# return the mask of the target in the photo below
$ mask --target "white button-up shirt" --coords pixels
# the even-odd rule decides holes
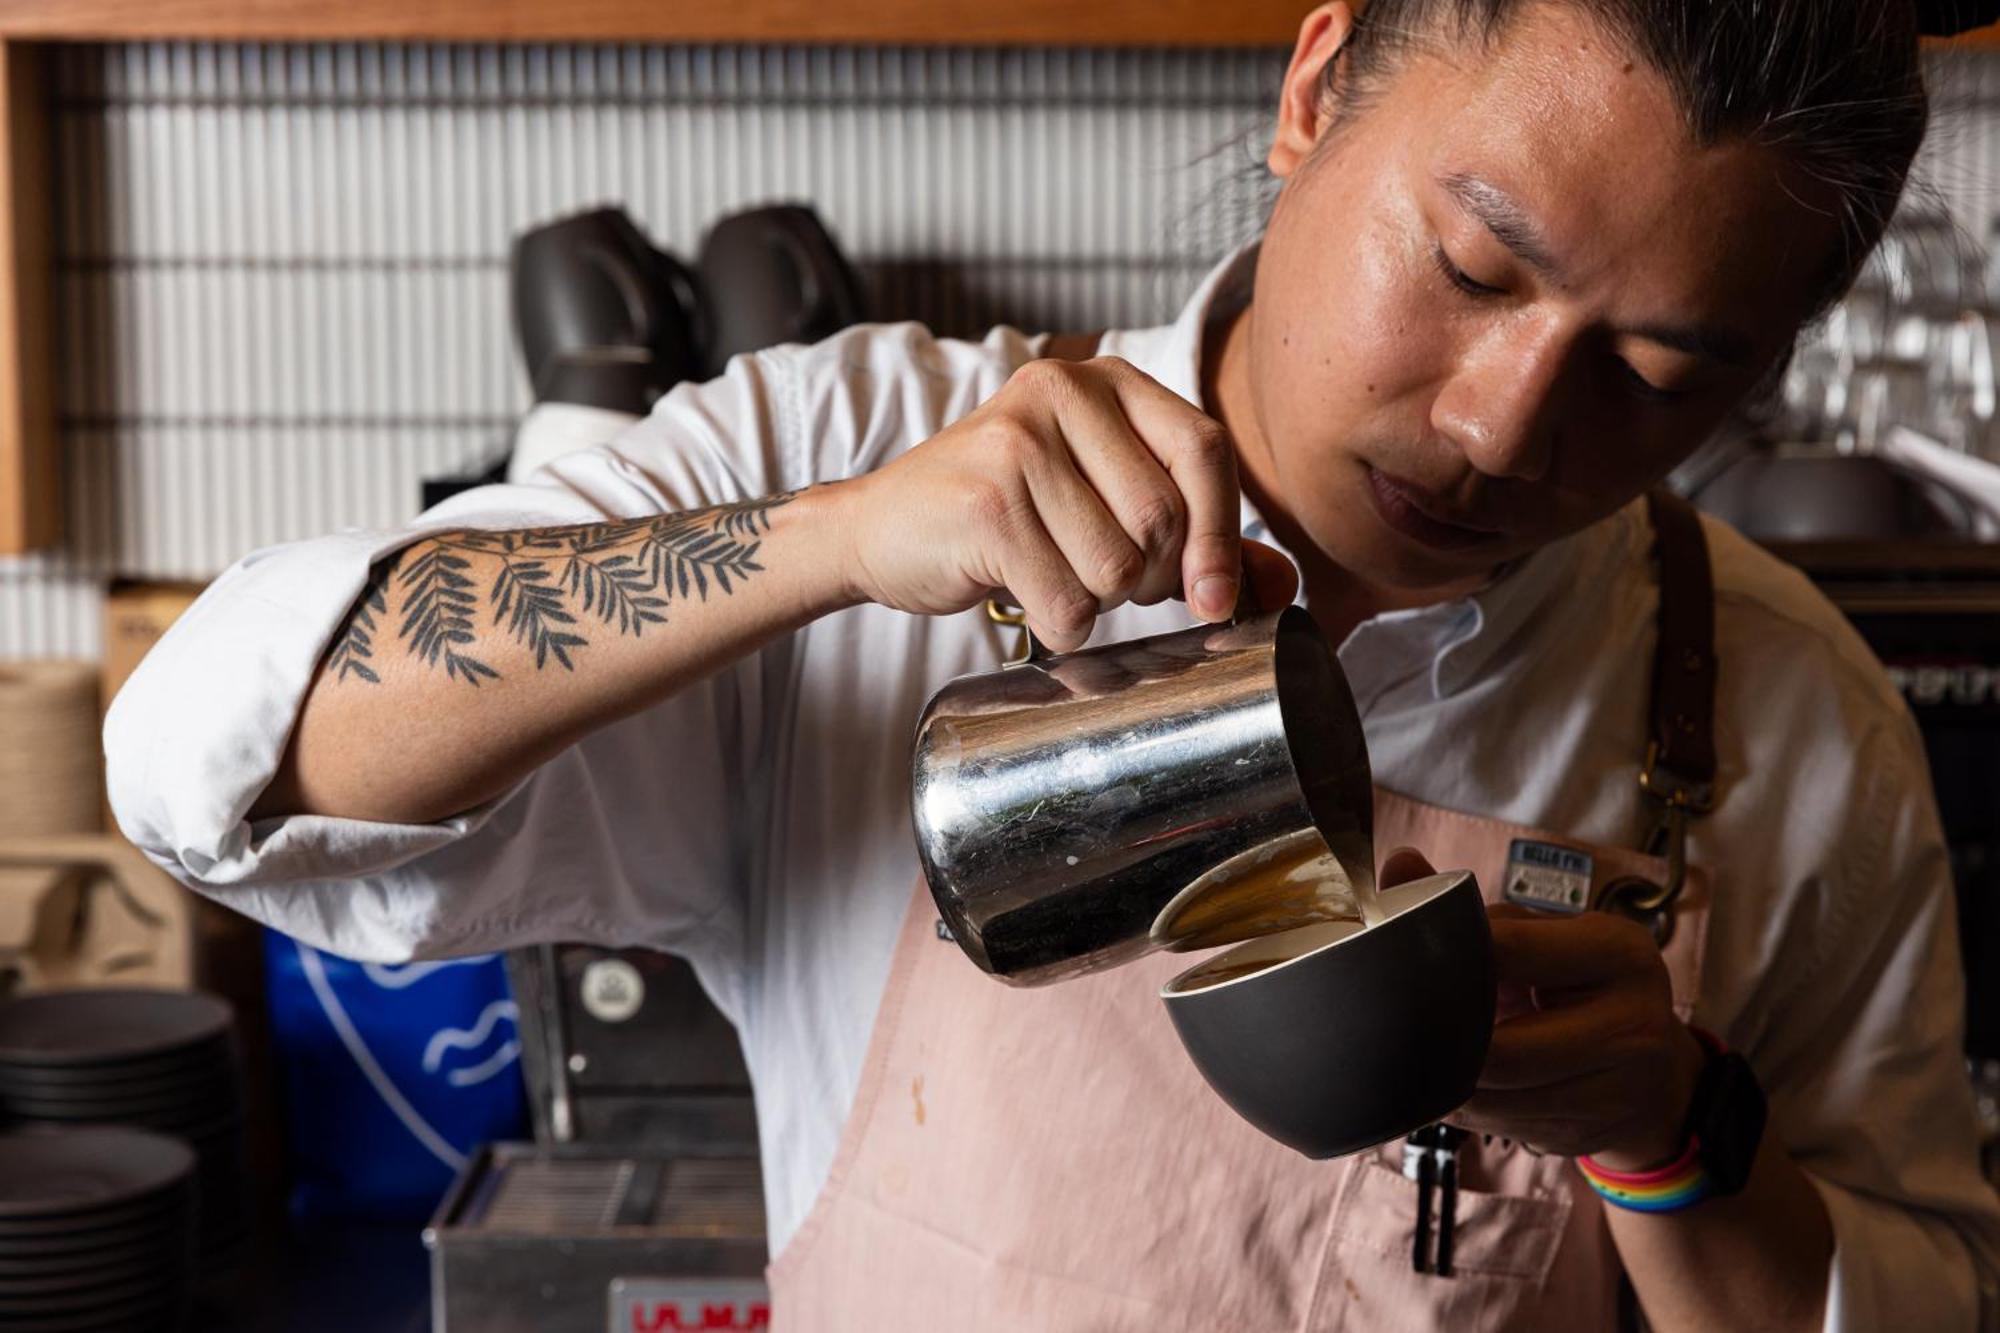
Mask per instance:
[[[408,827],[307,815],[249,823],[244,816],[276,768],[315,667],[376,560],[425,529],[574,523],[711,506],[861,474],[921,443],[992,395],[1042,344],[1004,327],[975,345],[899,323],[740,358],[714,383],[677,388],[641,423],[607,446],[558,460],[528,481],[455,496],[408,530],[351,532],[255,552],[222,576],[150,655],[111,708],[105,737],[113,803],[126,834],[184,882],[271,926],[338,953],[385,962],[563,939],[664,948],[686,956],[740,1033],[758,1102],[772,1249],[789,1239],[825,1179],[857,1081],[900,922],[918,874],[906,791],[911,728],[927,697],[953,675],[994,667],[1009,645],[980,614],[924,619],[868,605],[823,618],[659,706],[589,736],[502,799],[442,823]],[[1823,1193],[1837,1236],[1828,1328],[1967,1327],[2000,1257],[2000,1212],[1974,1167],[1976,1126],[1961,1057],[1962,1003],[1951,880],[1918,731],[1866,646],[1800,575],[1710,522],[1717,591],[1721,807],[1694,826],[1690,854],[1716,871],[1715,905],[1696,1017],[1748,1055],[1769,1090],[1773,1127]],[[1378,782],[1426,802],[1611,844],[1635,844],[1645,825],[1634,777],[1644,738],[1656,598],[1643,507],[1544,549],[1478,596],[1364,622],[1339,649],[1362,713]],[[1103,346],[1199,404],[1203,324],[1217,299],[1240,300],[1252,269],[1246,252],[1219,267],[1171,326],[1109,334]],[[1100,622],[1099,641],[1136,637],[1184,624],[1184,607],[1122,608]]]

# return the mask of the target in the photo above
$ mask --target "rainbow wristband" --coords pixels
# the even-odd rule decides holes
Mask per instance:
[[[1701,1163],[1699,1137],[1691,1136],[1686,1150],[1680,1158],[1668,1166],[1646,1173],[1630,1173],[1614,1171],[1599,1165],[1587,1156],[1575,1159],[1577,1166],[1591,1188],[1608,1203],[1625,1210],[1661,1214],[1683,1210],[1701,1202],[1710,1192],[1709,1178]]]

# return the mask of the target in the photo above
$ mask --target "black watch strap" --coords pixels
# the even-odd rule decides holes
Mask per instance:
[[[1764,1093],[1747,1060],[1741,1054],[1727,1050],[1709,1034],[1697,1032],[1710,1054],[1698,1080],[1688,1119],[1688,1132],[1699,1142],[1699,1156],[1712,1195],[1725,1196],[1738,1194],[1748,1183],[1767,1124],[1767,1105]]]

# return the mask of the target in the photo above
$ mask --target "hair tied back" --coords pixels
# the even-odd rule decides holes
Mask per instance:
[[[2000,22],[2000,0],[1914,0],[1919,30],[1925,36],[1947,37]]]

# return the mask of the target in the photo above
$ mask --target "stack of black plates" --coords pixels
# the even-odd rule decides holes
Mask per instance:
[[[90,1127],[65,1130],[0,1132],[0,1328],[41,1333],[153,1333],[181,1328],[186,1320],[196,1265],[193,1246],[195,1156],[185,1144],[166,1136],[118,1128]]]
[[[219,1270],[235,1260],[248,1234],[241,1083],[234,1046],[231,1010],[223,1001],[201,993],[131,989],[44,992],[0,1003],[0,1117],[17,1125],[127,1125],[176,1136],[195,1149],[200,1228],[198,1251],[204,1272]]]

